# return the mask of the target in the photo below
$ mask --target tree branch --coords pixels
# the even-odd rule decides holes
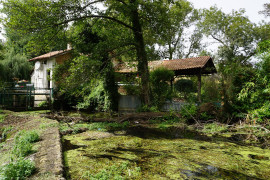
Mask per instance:
[[[73,21],[85,19],[90,18],[102,18],[111,20],[128,28],[133,30],[133,27],[125,23],[124,22],[117,19],[116,18],[103,15],[88,15],[90,16],[77,17],[69,19],[60,23],[55,24],[52,26],[57,26],[61,25],[66,24]]]
[[[116,0],[118,1],[125,5],[127,5],[127,3],[126,3],[122,0]]]
[[[224,42],[217,38],[213,35],[211,34],[210,36],[214,39],[216,40],[225,46],[227,46]]]

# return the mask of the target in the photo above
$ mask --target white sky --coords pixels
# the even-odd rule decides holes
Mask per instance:
[[[225,13],[230,13],[233,9],[236,10],[240,10],[238,9],[243,8],[246,10],[246,14],[252,22],[257,23],[263,20],[268,21],[270,20],[270,18],[266,19],[264,16],[264,15],[258,13],[258,12],[263,10],[264,9],[263,4],[268,3],[270,3],[270,0],[187,0],[190,2],[194,5],[195,8],[209,8],[212,6],[217,5],[217,7],[222,9]]]
[[[266,19],[264,16],[264,15],[257,13],[260,11],[264,9],[263,6],[263,4],[268,3],[270,3],[270,0],[187,0],[189,1],[193,4],[195,8],[209,8],[214,5],[217,5],[217,7],[222,9],[225,13],[229,13],[233,10],[231,9],[240,10],[238,9],[243,8],[246,10],[246,14],[252,22],[257,23],[261,22],[263,20],[269,22],[270,18]],[[0,39],[3,39],[1,32],[0,33]],[[0,27],[1,29],[1,25]]]

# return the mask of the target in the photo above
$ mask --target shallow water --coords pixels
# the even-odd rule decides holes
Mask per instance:
[[[243,144],[226,139],[209,137],[196,132],[181,128],[171,128],[163,130],[139,126],[127,129],[125,133],[89,131],[75,135],[63,136],[64,141],[63,145],[64,149],[65,164],[67,168],[67,174],[70,179],[102,179],[100,178],[117,179],[270,179],[270,150]]]

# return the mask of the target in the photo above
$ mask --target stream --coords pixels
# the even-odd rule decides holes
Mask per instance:
[[[165,129],[150,128],[145,126],[134,126],[122,131],[107,132],[99,131],[88,131],[78,134],[62,136],[63,148],[67,179],[270,179],[270,150],[254,146],[249,145],[220,136],[212,137],[193,131],[181,128],[173,127]]]

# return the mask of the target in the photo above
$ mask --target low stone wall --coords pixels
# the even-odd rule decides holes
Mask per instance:
[[[50,127],[41,135],[42,141],[40,142],[40,146],[37,153],[35,155],[35,165],[38,170],[38,176],[43,176],[43,174],[48,174],[55,179],[63,180],[64,179],[63,174],[64,170],[63,169],[63,161],[62,154],[61,139],[59,131],[57,127]]]

